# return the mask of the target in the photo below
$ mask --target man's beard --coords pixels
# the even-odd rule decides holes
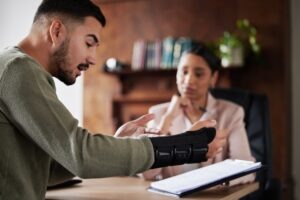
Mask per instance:
[[[69,41],[68,39],[64,41],[56,52],[55,51],[51,58],[51,66],[56,67],[56,72],[54,76],[67,85],[71,85],[75,83],[76,79],[77,78],[74,78],[71,70],[68,70],[69,60],[67,56],[68,54]]]

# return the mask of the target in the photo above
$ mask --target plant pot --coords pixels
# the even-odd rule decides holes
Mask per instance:
[[[224,50],[221,52],[221,63],[224,68],[235,67],[242,67],[244,64],[244,50],[242,46],[238,47],[232,47],[222,48]],[[225,50],[226,48],[226,51],[223,51]]]

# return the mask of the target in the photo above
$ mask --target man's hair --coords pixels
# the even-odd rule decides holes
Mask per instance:
[[[219,71],[221,68],[221,64],[220,60],[207,46],[200,42],[194,42],[192,45],[192,47],[183,52],[182,56],[183,55],[189,53],[202,57],[208,64],[212,72]]]
[[[52,16],[53,15],[60,15],[65,16],[80,22],[84,21],[84,18],[89,16],[97,19],[103,27],[105,26],[106,22],[106,20],[100,8],[93,3],[89,0],[43,0],[38,9],[35,15],[33,23],[34,22],[36,22],[41,16],[46,15]]]

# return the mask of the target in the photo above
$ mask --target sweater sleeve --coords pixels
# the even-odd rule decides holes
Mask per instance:
[[[49,178],[48,182],[48,186],[51,186],[64,182],[64,181],[72,179],[74,176],[74,175],[61,165],[55,161],[54,160],[51,162]]]
[[[3,112],[16,129],[30,139],[35,143],[52,158],[73,174],[85,178],[91,178],[122,175],[132,175],[150,168],[154,161],[154,157],[151,143],[149,138],[144,137],[139,139],[123,138],[116,138],[99,134],[92,135],[86,130],[78,126],[78,122],[58,99],[55,92],[55,88],[53,78],[36,63],[28,58],[19,58],[12,61],[6,69],[2,76],[0,92],[1,97],[0,104]]]

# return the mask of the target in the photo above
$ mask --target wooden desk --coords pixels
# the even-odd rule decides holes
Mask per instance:
[[[149,186],[150,182],[144,180],[140,178],[132,177],[113,177],[115,178],[91,179],[85,179],[82,183],[69,188],[52,190],[48,191],[46,195],[46,200],[117,200],[121,199],[132,200],[173,200],[177,198],[149,192],[145,189]],[[258,183],[254,183],[245,185],[227,188],[225,187],[216,189],[212,189],[199,192],[183,197],[186,200],[193,200],[197,199],[202,200],[227,200],[238,199],[258,189],[259,185]]]

